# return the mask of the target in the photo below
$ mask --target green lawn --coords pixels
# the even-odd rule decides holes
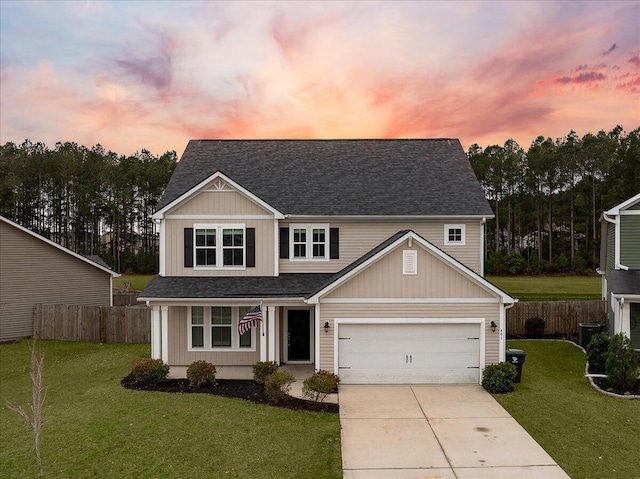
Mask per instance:
[[[149,355],[148,345],[95,344],[41,340],[40,345],[46,353],[44,379],[48,392],[45,404],[43,436],[41,441],[44,475],[48,478],[93,477],[112,478],[341,478],[340,428],[337,414],[292,411],[238,400],[198,394],[176,394],[134,391],[123,389],[118,381],[129,372],[131,360]],[[30,402],[30,354],[28,342],[0,345],[0,478],[37,477],[37,471],[31,431],[19,416],[4,406],[6,400],[27,408]]]
[[[509,412],[539,443],[573,479],[630,478],[640,476],[640,400],[627,400],[611,398],[595,391],[584,376],[585,356],[583,352],[571,344],[557,341],[523,340],[507,341],[507,347],[525,350],[526,354],[521,383],[516,385],[516,392],[494,396]]]
[[[487,276],[488,280],[512,296],[522,301],[550,301],[575,299],[586,300],[596,300],[601,299],[601,276],[530,276],[524,277],[502,276]]]
[[[117,288],[122,286],[124,282],[130,282],[134,290],[141,291],[145,288],[150,281],[155,275],[124,274],[119,277],[113,279],[113,287]]]

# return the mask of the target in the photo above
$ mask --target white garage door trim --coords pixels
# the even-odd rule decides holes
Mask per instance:
[[[407,324],[411,325],[426,324],[441,324],[445,325],[458,324],[469,324],[478,325],[480,337],[479,342],[479,366],[478,383],[481,379],[481,373],[485,366],[485,318],[335,318],[334,323],[334,371],[339,372],[339,347],[340,329],[341,325],[353,324],[362,325],[370,324],[374,325],[395,324]]]

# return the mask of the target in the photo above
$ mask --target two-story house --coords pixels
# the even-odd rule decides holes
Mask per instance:
[[[608,305],[608,325],[610,334],[624,333],[630,338],[635,349],[640,350],[640,193],[626,201],[604,212],[600,217],[601,229],[600,273],[602,277],[602,294]]]
[[[190,140],[153,217],[160,230],[160,272],[139,297],[152,307],[152,356],[177,367],[202,359],[217,365],[249,365],[265,359],[282,363],[305,363],[337,373],[344,383],[479,383],[483,366],[505,358],[505,311],[515,300],[483,278],[484,224],[493,214],[458,139],[410,139],[400,140]],[[262,319],[257,326],[239,335],[238,324],[246,313],[261,305]]]

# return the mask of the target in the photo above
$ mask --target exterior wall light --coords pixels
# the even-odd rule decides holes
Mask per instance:
[[[327,321],[325,321],[324,326],[323,325],[326,334],[327,332],[328,334],[328,332],[330,328],[329,322]]]
[[[497,325],[496,325],[495,321],[492,320],[490,323],[490,327],[492,332],[495,333],[496,329],[497,329]]]

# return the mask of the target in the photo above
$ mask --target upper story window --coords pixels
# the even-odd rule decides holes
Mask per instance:
[[[444,245],[465,245],[465,224],[447,224],[444,228]]]
[[[244,225],[214,225],[208,224],[206,225],[194,225],[193,232],[195,238],[194,245],[195,267],[203,269],[224,268],[244,268],[245,264],[245,229]]]
[[[295,260],[325,260],[329,259],[328,253],[329,249],[328,241],[329,235],[329,229],[328,225],[292,225],[289,229],[290,233],[290,242],[292,246],[290,249],[290,259]]]

